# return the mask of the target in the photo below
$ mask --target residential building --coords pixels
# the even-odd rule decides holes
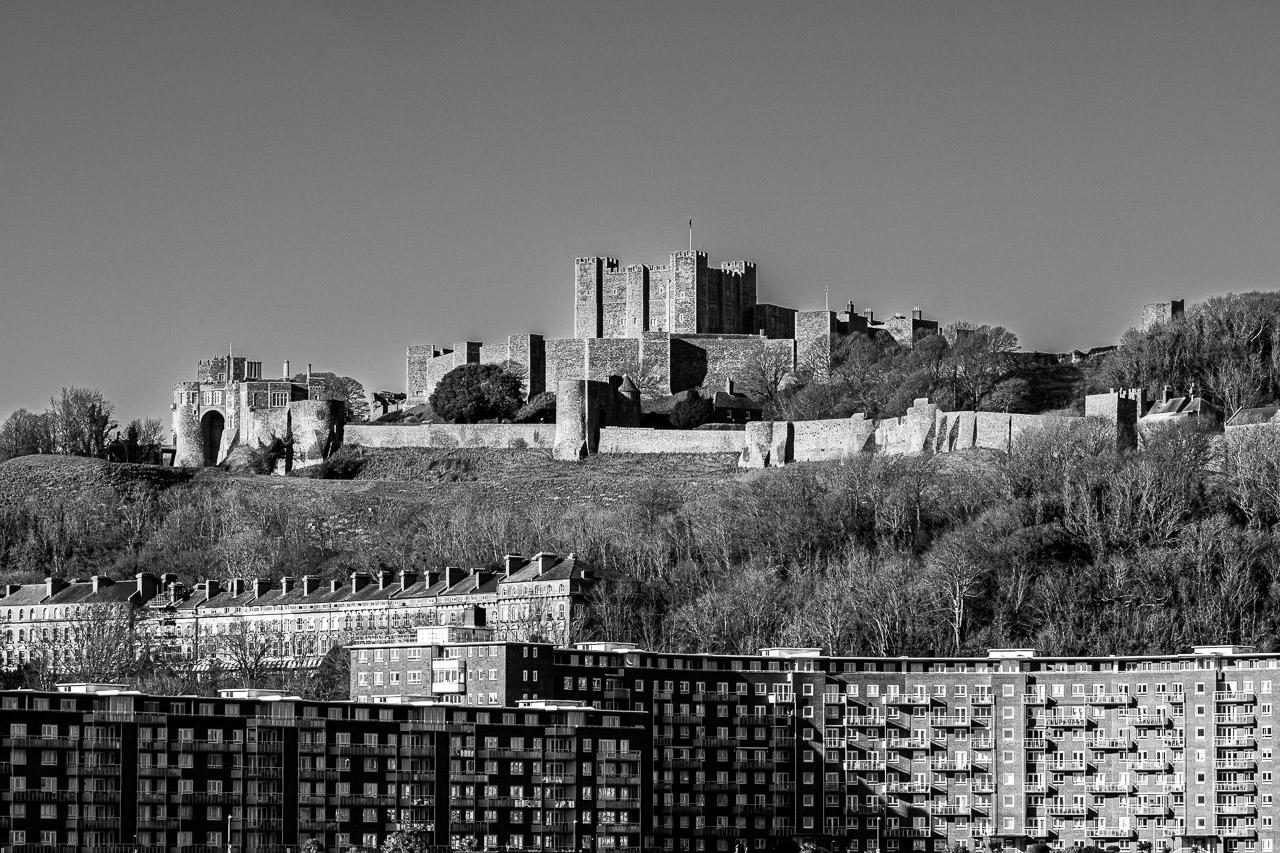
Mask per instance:
[[[569,703],[533,702],[510,708],[485,709],[427,704],[379,705],[313,702],[259,691],[226,691],[217,698],[144,696],[109,685],[66,685],[66,692],[0,691],[0,727],[5,755],[0,774],[0,838],[11,853],[84,850],[94,853],[211,853],[294,850],[311,838],[328,850],[374,849],[398,828],[422,832],[433,849],[574,850],[639,849],[651,817],[640,787],[650,777],[648,729],[641,714],[598,710]]]
[[[797,836],[860,851],[975,850],[992,841],[1021,848],[1039,840],[1063,847],[1118,845],[1123,852],[1149,841],[1155,850],[1200,847],[1225,853],[1273,853],[1276,844],[1275,753],[1280,656],[1234,647],[1199,647],[1189,654],[1146,657],[1041,657],[1029,650],[993,650],[986,659],[835,658],[814,649],[765,649],[758,655],[665,654],[612,644],[581,644],[570,649],[531,643],[485,641],[438,643],[421,655],[422,695],[471,706],[534,700],[588,702],[602,709],[645,713],[651,724],[653,836],[645,845],[654,850],[732,850],[740,840],[751,849],[769,849]],[[403,663],[413,644],[382,645],[383,662],[352,650],[353,696],[373,701],[399,697],[401,685],[374,681],[377,671],[389,672],[393,648]]]

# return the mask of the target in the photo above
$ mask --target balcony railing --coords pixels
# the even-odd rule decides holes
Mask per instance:
[[[1083,817],[1087,815],[1088,807],[1083,804],[1056,802],[1047,802],[1045,806],[1047,813],[1053,816],[1072,817]]]
[[[1109,706],[1123,706],[1132,704],[1134,700],[1133,696],[1126,692],[1099,692],[1088,696],[1087,701],[1090,705]]]
[[[1214,786],[1215,792],[1230,793],[1254,793],[1257,789],[1257,783],[1253,781],[1241,780],[1231,780],[1227,781],[1215,781]]]
[[[1214,721],[1219,726],[1252,726],[1256,724],[1257,718],[1256,714],[1249,712],[1238,712],[1240,713],[1222,714],[1215,714]]]
[[[1133,747],[1133,742],[1131,739],[1122,737],[1095,737],[1089,741],[1090,749],[1102,751],[1111,751],[1118,750],[1127,751]]]
[[[1242,691],[1228,690],[1226,691],[1215,691],[1213,695],[1214,701],[1218,703],[1236,703],[1249,704],[1256,701],[1256,694],[1252,691]]]
[[[966,714],[953,714],[945,715],[934,715],[930,717],[930,725],[935,727],[952,728],[968,727],[970,724],[970,717]]]

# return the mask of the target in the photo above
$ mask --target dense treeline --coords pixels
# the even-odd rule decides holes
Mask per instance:
[[[744,475],[691,493],[654,484],[615,504],[587,512],[545,500],[502,505],[474,497],[428,506],[375,502],[353,517],[324,496],[285,503],[276,492],[246,489],[237,478],[213,478],[154,492],[141,487],[106,506],[97,497],[19,505],[0,512],[0,557],[10,581],[95,572],[127,577],[137,571],[175,571],[191,582],[205,576],[271,577],[309,573],[339,579],[356,570],[497,565],[504,552],[570,551],[621,576],[593,598],[579,635],[638,642],[649,648],[740,652],[771,644],[816,645],[844,654],[948,654],[1004,645],[1035,646],[1045,652],[1106,654],[1169,651],[1194,643],[1237,642],[1273,646],[1280,632],[1275,585],[1278,552],[1272,528],[1280,519],[1280,439],[1264,429],[1230,441],[1183,426],[1152,432],[1137,452],[1117,453],[1106,424],[1066,418],[1044,431],[1027,435],[1007,458],[863,458],[846,465],[804,465]]]

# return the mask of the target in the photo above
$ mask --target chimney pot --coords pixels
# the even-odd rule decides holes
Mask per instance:
[[[284,379],[288,379],[291,377],[290,364],[290,360],[284,360],[282,365],[283,377]]]

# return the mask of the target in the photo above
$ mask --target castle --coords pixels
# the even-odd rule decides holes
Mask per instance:
[[[278,440],[283,470],[317,463],[340,444],[346,404],[330,398],[322,380],[311,378],[310,365],[302,383],[291,378],[289,361],[283,362],[281,379],[269,379],[262,377],[262,363],[228,353],[198,363],[196,380],[174,385],[171,404],[174,465],[197,467],[223,463],[234,448],[270,447]]]
[[[496,345],[464,341],[447,348],[431,345],[410,345],[406,358],[407,406],[425,403],[441,378],[453,368],[470,363],[499,364],[522,377],[529,397],[554,389],[562,379],[607,381],[612,376],[630,376],[647,400],[694,388],[719,389],[734,381],[747,386],[765,366],[777,366],[789,373],[804,368],[820,372],[829,365],[831,335],[885,332],[901,345],[910,347],[919,336],[938,331],[938,322],[924,319],[920,309],[877,322],[871,310],[857,314],[851,301],[843,312],[793,309],[757,301],[757,265],[743,260],[724,262],[719,269],[710,267],[705,251],[672,252],[666,266],[620,265],[616,258],[580,257],[574,263],[574,337],[550,340],[536,334],[515,335]]]

